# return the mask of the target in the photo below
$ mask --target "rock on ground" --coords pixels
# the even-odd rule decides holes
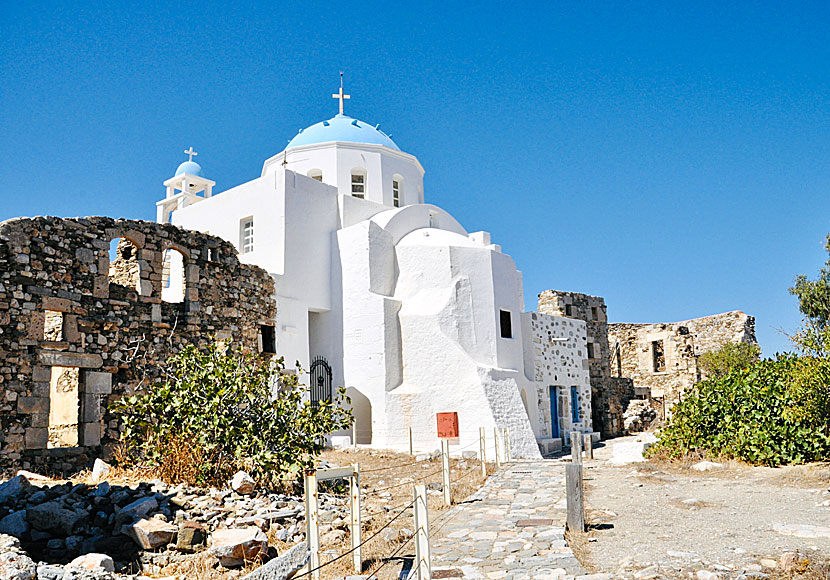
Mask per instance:
[[[103,554],[91,553],[77,557],[68,564],[68,567],[73,567],[88,570],[93,570],[100,569],[109,572],[114,572],[114,561],[110,556]]]
[[[142,519],[127,527],[127,533],[140,547],[146,550],[169,544],[178,530],[177,526],[168,523],[158,519]]]
[[[242,495],[248,495],[254,492],[255,486],[255,482],[251,476],[244,471],[238,471],[231,480],[230,485],[233,490]]]
[[[290,577],[309,562],[310,554],[306,542],[303,542],[293,547],[284,554],[268,562],[243,578],[242,580],[284,580]]]
[[[92,468],[91,478],[93,482],[98,482],[102,480],[107,476],[111,469],[110,465],[99,458],[96,458]]]
[[[252,560],[268,548],[268,538],[259,528],[251,527],[242,529],[219,529],[212,534],[209,541],[209,552],[218,558],[221,564],[226,567],[240,566],[246,561]]]

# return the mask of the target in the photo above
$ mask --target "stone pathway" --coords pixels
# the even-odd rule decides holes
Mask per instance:
[[[463,503],[436,517],[430,523],[433,530],[431,540],[433,577],[505,580],[543,580],[562,579],[586,574],[564,539],[566,512],[564,463],[552,460],[510,462],[497,474],[490,477],[484,487]]]

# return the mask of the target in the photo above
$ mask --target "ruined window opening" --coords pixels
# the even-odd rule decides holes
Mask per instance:
[[[64,339],[63,325],[64,321],[64,313],[50,310],[46,310],[44,313],[44,329],[43,340],[50,341],[63,341]]]
[[[500,310],[500,334],[502,338],[513,338],[512,331],[512,326],[511,315],[510,311],[504,310]]]
[[[654,372],[664,372],[666,369],[665,365],[664,346],[662,340],[652,341],[652,350],[653,368]]]
[[[593,359],[595,358],[594,351],[594,346],[592,342],[588,342],[587,345],[587,355],[588,359]]]
[[[254,226],[253,217],[251,217],[240,220],[240,253],[244,254],[254,251]]]
[[[580,416],[578,394],[578,386],[571,386],[571,398],[572,420],[573,423],[578,423],[580,420]]]
[[[207,261],[212,262],[218,261],[217,260],[217,250],[214,248],[207,248]]]
[[[180,303],[184,302],[186,294],[185,263],[185,258],[182,252],[173,248],[169,248],[163,253],[162,286],[161,297],[164,302],[173,303]]]
[[[599,319],[598,312],[598,308],[596,307],[591,307],[591,310],[592,320],[596,320],[595,321]]]
[[[261,352],[264,354],[276,354],[276,338],[275,327],[272,325],[260,325],[261,345]]]
[[[64,367],[52,366],[51,371],[49,398],[48,439],[47,448],[75,447],[79,445],[80,369],[75,367]]]
[[[568,316],[572,316],[572,305],[570,304],[566,304],[565,307],[565,315]]]
[[[135,243],[126,238],[114,238],[110,243],[110,250],[109,255],[110,261],[108,273],[110,284],[127,288],[134,290],[141,296],[141,269],[138,254],[138,248]]]

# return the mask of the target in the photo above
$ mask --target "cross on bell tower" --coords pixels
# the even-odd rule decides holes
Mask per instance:
[[[332,98],[339,99],[339,114],[342,115],[344,114],[344,100],[350,99],[350,95],[344,94],[343,83],[343,73],[341,70],[340,75],[340,86],[339,93],[332,94]]]
[[[189,155],[189,161],[193,161],[193,157],[194,155],[198,155],[198,153],[194,151],[192,146],[190,146],[189,149],[184,151],[184,153]]]

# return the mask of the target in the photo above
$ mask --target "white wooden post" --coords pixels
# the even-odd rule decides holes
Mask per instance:
[[[445,505],[449,506],[452,504],[451,497],[450,469],[449,458],[449,439],[442,439],[442,460],[443,482],[443,493]]]
[[[362,570],[361,537],[361,529],[360,506],[361,501],[360,492],[360,482],[359,463],[352,464],[353,474],[350,480],[350,492],[351,500],[350,527],[351,545],[353,552],[353,558],[355,574],[361,574]]]
[[[411,456],[414,455],[413,435],[413,431],[411,425],[409,428],[409,452]]]
[[[486,479],[487,475],[486,460],[486,451],[485,432],[485,428],[481,426],[480,431],[480,459],[481,465],[482,477]]]
[[[512,457],[510,441],[510,433],[508,427],[503,430],[504,434],[505,452],[505,462],[512,462]]]
[[[414,512],[416,536],[415,543],[417,576],[418,580],[431,580],[431,562],[429,532],[429,528],[428,507],[426,489],[426,485],[416,485],[414,488]]]
[[[353,421],[352,426],[352,443],[353,449],[357,450],[357,434],[356,421]]]
[[[584,454],[586,459],[593,460],[593,444],[591,434],[583,434],[584,446]]]
[[[319,532],[319,520],[316,470],[312,469],[307,471],[305,475],[305,500],[307,529],[306,534],[306,539],[310,553],[309,568],[312,580],[319,580],[320,576],[319,566],[320,562],[319,553],[320,549]]]
[[[582,437],[581,433],[574,431],[570,432],[571,446],[572,463],[576,464],[580,464],[582,461],[581,445]]]
[[[499,447],[499,432],[498,428],[494,428],[494,449],[495,457],[496,469],[499,470],[501,465],[501,455]]]

